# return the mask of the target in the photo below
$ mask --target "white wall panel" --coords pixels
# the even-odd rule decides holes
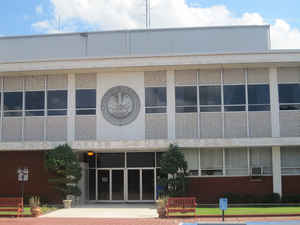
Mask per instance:
[[[250,137],[271,137],[271,118],[270,112],[266,111],[262,112],[249,112],[249,125]]]
[[[44,117],[26,117],[24,123],[24,140],[27,141],[43,141],[44,139]]]
[[[224,69],[223,80],[224,80],[224,84],[244,84],[245,82],[245,74],[243,69]]]
[[[178,85],[196,85],[197,83],[197,71],[195,70],[176,70],[175,73],[175,84]]]
[[[145,131],[146,139],[168,139],[168,129],[167,118],[167,114],[146,114],[146,120],[145,125],[146,129]]]
[[[281,83],[298,82],[300,82],[300,68],[298,67],[280,67],[282,68],[278,68],[278,82]]]
[[[247,135],[247,129],[246,112],[226,112],[224,117],[225,119],[224,123],[225,127],[225,138],[235,138],[246,137]]]
[[[258,68],[256,69],[248,69],[248,84],[254,84],[269,83],[269,72],[267,68]]]
[[[31,91],[44,90],[45,88],[45,80],[46,76],[25,76],[25,90]]]
[[[201,139],[208,138],[221,138],[222,136],[222,113],[218,112],[201,112],[200,115],[200,135]]]
[[[176,126],[175,124],[176,130],[176,138],[179,139],[193,139],[198,138],[198,126],[197,113],[177,113],[176,116]]]
[[[67,89],[68,87],[68,79],[67,75],[63,74],[59,74],[61,75],[49,75],[47,79],[48,79],[47,86],[48,89],[59,89],[57,90],[63,89]]]
[[[148,71],[144,73],[144,79],[145,87],[151,87],[162,86],[166,86],[166,71]]]
[[[221,84],[221,70],[215,69],[217,70],[210,69],[208,70],[200,70],[199,83],[199,84],[203,85],[204,84]]]
[[[5,117],[6,118],[3,118],[2,136],[3,134],[2,140],[5,142],[11,142],[22,141],[22,123],[23,118],[9,117]]]
[[[4,77],[4,91],[22,91],[23,89],[23,77],[17,76],[11,76],[9,77]]]
[[[96,89],[96,74],[90,73],[92,74],[76,74],[76,89]]]
[[[300,112],[298,111],[280,111],[280,136],[283,137],[299,137],[300,135]]]
[[[127,125],[121,126],[116,126],[106,121],[101,112],[100,121],[102,122],[102,126],[100,126],[100,139],[103,140],[141,140],[145,139],[145,99],[144,76],[144,72],[106,72],[101,74],[101,82],[100,87],[102,90],[103,96],[111,88],[121,85],[130,87],[136,92],[139,97],[141,105],[140,111],[137,117],[134,121]]]
[[[67,117],[61,117],[49,116],[51,117],[47,117],[47,128],[46,126],[47,132],[47,141],[63,141],[67,140]]]
[[[96,140],[96,116],[85,116],[81,115],[83,116],[76,116],[75,121],[75,140]]]

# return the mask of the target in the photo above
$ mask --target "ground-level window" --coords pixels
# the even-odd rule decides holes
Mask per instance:
[[[294,147],[281,147],[280,152],[281,150],[281,163],[282,175],[295,175],[295,174],[299,175],[300,173],[300,147],[298,146]]]

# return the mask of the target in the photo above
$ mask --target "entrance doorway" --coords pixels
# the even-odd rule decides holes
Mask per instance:
[[[88,181],[88,197],[90,201],[109,202],[153,202],[156,198],[156,179],[158,166],[157,161],[158,153],[150,152],[139,153],[135,152],[131,152],[129,153],[97,153],[93,158],[89,158]]]
[[[107,201],[114,201],[118,202],[129,201],[154,201],[156,188],[155,187],[155,172],[154,168],[152,169],[134,168],[136,169],[97,169],[97,200],[106,202]]]

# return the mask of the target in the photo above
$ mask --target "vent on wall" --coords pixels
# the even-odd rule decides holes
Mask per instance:
[[[261,176],[263,173],[263,168],[261,167],[254,167],[252,168],[251,169],[251,176]]]

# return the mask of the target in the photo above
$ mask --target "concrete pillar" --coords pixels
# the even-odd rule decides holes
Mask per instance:
[[[97,73],[96,78],[96,110],[96,140],[100,140],[101,138],[100,126],[101,124],[101,92],[101,74],[99,73]]]
[[[67,113],[68,111],[67,126],[67,140],[70,145],[75,139],[75,120],[76,102],[76,95],[75,78],[75,74],[68,74],[68,108]]]
[[[280,112],[279,104],[278,83],[277,67],[273,67],[269,69],[269,75],[270,91],[270,95],[271,117],[271,121],[272,137],[280,137],[280,127],[279,110]],[[282,185],[281,168],[280,147],[278,146],[276,147],[272,147],[272,161],[273,183],[273,192],[282,195]]]
[[[86,194],[88,190],[86,190],[87,185],[86,184],[88,181],[86,175],[86,171],[88,167],[88,164],[83,162],[81,162],[80,165],[82,169],[82,176],[78,183],[78,185],[81,191],[81,195],[79,199],[79,203],[80,205],[85,204],[86,198]]]
[[[274,193],[278,193],[281,197],[282,193],[282,186],[281,169],[281,160],[280,147],[272,147],[272,163],[273,181],[273,191]]]
[[[279,102],[278,85],[277,68],[270,68],[269,70],[270,96],[271,116],[271,123],[272,133],[272,137],[280,137],[280,130],[279,111]]]
[[[167,71],[167,106],[168,124],[168,139],[171,140],[175,140],[176,137],[175,132],[175,117],[176,113],[175,108],[175,71],[171,70],[173,71]]]

